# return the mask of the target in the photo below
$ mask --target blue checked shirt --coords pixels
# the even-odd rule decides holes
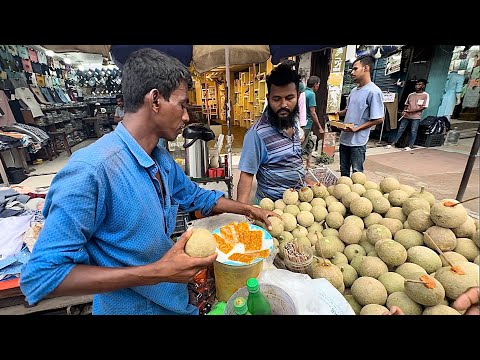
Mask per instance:
[[[302,150],[298,132],[298,127],[294,126],[294,134],[291,139],[284,131],[274,127],[269,123],[267,110],[262,116],[245,134],[240,162],[238,166],[239,170],[251,174],[256,174],[257,183],[256,200],[260,201],[262,198],[267,197],[274,201],[283,197],[283,192],[287,189],[295,187],[298,183],[300,178],[305,179],[305,173],[301,156]]]
[[[223,193],[203,189],[189,179],[164,148],[155,147],[152,154],[155,161],[143,150],[120,122],[114,132],[106,135],[91,145],[74,153],[68,163],[54,178],[47,196],[44,208],[45,224],[34,247],[31,258],[21,272],[20,287],[30,305],[36,303],[54,290],[65,278],[76,264],[88,264],[114,268],[145,265],[159,260],[174,245],[169,235],[174,231],[178,207],[187,212],[199,210],[207,216]],[[161,283],[156,285],[135,287],[94,295],[93,314],[198,314],[198,309],[188,303],[187,285],[180,283]],[[155,174],[159,171],[166,193],[164,197]]]

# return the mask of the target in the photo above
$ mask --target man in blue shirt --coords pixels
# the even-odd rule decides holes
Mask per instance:
[[[267,96],[268,106],[260,118],[247,132],[245,136],[239,165],[240,177],[237,187],[237,200],[244,203],[251,203],[250,194],[252,188],[253,178],[256,174],[257,186],[255,203],[259,201],[266,196],[274,201],[281,199],[285,190],[300,184],[300,180],[304,181],[304,170],[301,155],[302,151],[299,136],[299,128],[297,119],[299,110],[298,103],[300,77],[289,63],[283,63],[274,68],[266,80],[268,92]]]
[[[52,183],[44,206],[45,225],[37,240],[30,259],[21,273],[20,286],[29,304],[35,304],[47,296],[94,294],[93,314],[198,314],[198,309],[189,303],[187,285],[198,271],[207,267],[215,260],[216,254],[203,258],[190,257],[183,251],[191,231],[187,231],[174,243],[170,237],[175,228],[176,216],[178,208],[188,212],[199,210],[204,214],[228,212],[246,215],[271,225],[267,218],[275,213],[224,198],[221,192],[202,189],[188,178],[164,148],[156,146],[160,137],[172,142],[182,131],[189,119],[186,107],[188,102],[188,89],[193,84],[188,69],[177,60],[155,50],[146,48],[133,52],[123,67],[122,85],[125,114],[115,131],[104,136],[91,145],[74,153],[65,167],[57,174]]]
[[[367,56],[356,59],[352,66],[351,73],[352,78],[358,85],[351,92],[347,100],[347,105],[345,109],[337,112],[340,116],[345,116],[344,123],[353,123],[354,127],[343,130],[340,136],[340,148],[339,146],[341,176],[350,176],[351,168],[356,172],[363,172],[363,165],[365,160],[366,148],[371,128],[383,122],[384,118],[384,111],[383,96],[380,88],[371,81],[371,72],[374,67],[374,58],[370,56]]]

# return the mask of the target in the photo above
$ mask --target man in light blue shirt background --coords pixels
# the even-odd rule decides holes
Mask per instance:
[[[352,65],[351,73],[352,79],[359,85],[352,90],[347,99],[347,104],[345,109],[338,112],[339,115],[345,116],[344,124],[354,124],[353,128],[347,128],[341,132],[339,152],[340,154],[340,164],[341,176],[351,176],[351,169],[355,172],[363,172],[366,150],[366,145],[369,139],[371,128],[383,122],[384,118],[384,108],[382,90],[371,81],[371,73],[374,67],[374,58],[370,56],[365,56],[357,59]]]

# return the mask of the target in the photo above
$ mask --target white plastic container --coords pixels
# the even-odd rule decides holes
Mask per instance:
[[[449,131],[446,136],[444,143],[444,145],[452,146],[457,145],[459,140],[460,134],[459,130],[458,132],[458,127],[454,127],[454,129]]]

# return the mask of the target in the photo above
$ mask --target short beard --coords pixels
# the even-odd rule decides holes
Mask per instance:
[[[268,104],[267,108],[268,112],[269,120],[272,126],[276,127],[280,129],[285,129],[292,128],[295,124],[296,119],[299,112],[299,108],[298,103],[297,104],[293,110],[285,117],[279,117],[278,114],[274,112],[270,105]]]

